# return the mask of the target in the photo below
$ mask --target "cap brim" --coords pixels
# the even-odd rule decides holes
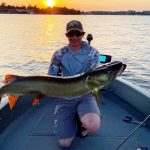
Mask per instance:
[[[84,31],[76,28],[73,28],[71,29],[67,31],[66,30],[66,34],[67,34],[72,31],[78,31],[82,33],[86,33]]]

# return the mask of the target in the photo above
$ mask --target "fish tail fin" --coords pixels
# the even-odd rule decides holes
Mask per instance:
[[[5,84],[6,84],[13,79],[17,77],[17,75],[15,75],[8,74],[4,76],[6,77],[5,78],[3,82]]]
[[[15,105],[17,101],[18,97],[14,96],[8,96],[9,104],[11,110]]]
[[[1,103],[3,95],[5,95],[3,93],[2,86],[0,89],[0,103]]]
[[[45,97],[44,95],[40,94],[41,95],[37,95],[34,99],[32,103],[33,106],[38,104],[40,100],[41,99]]]

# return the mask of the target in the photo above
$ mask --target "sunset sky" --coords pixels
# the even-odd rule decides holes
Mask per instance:
[[[78,9],[82,11],[100,10],[116,11],[121,10],[134,10],[139,11],[146,10],[150,10],[150,0],[54,0],[55,5],[54,6],[64,7]],[[46,0],[0,0],[0,3],[4,2],[8,5],[19,5],[19,6],[23,5],[28,6],[28,4],[35,5],[36,5],[39,7],[46,7]]]

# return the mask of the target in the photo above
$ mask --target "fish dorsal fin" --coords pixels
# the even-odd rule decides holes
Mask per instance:
[[[10,109],[12,109],[15,105],[17,101],[18,97],[9,95],[8,97]]]
[[[44,98],[45,96],[41,94],[39,95],[37,95],[34,99],[32,103],[32,105],[35,105],[39,103],[40,99]]]
[[[13,79],[17,77],[17,75],[14,75],[9,74],[5,75],[5,81],[4,79],[3,83],[6,84]]]

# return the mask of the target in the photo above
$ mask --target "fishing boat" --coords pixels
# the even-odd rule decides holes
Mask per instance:
[[[99,106],[101,111],[102,116],[101,121],[101,126],[99,130],[94,134],[89,135],[85,138],[81,138],[81,137],[77,135],[71,147],[66,149],[73,150],[138,150],[150,150],[150,94],[143,89],[135,85],[130,82],[119,77],[112,81],[109,85],[105,87],[99,92],[100,104]],[[33,96],[21,96],[15,107],[11,110],[6,100],[2,102],[0,109],[0,150],[59,150],[63,149],[58,146],[57,140],[53,132],[53,115],[57,99],[50,100],[50,97],[45,97],[40,103],[40,104],[33,107],[32,102],[34,98]],[[102,55],[102,61],[106,62],[111,60],[109,56]]]

